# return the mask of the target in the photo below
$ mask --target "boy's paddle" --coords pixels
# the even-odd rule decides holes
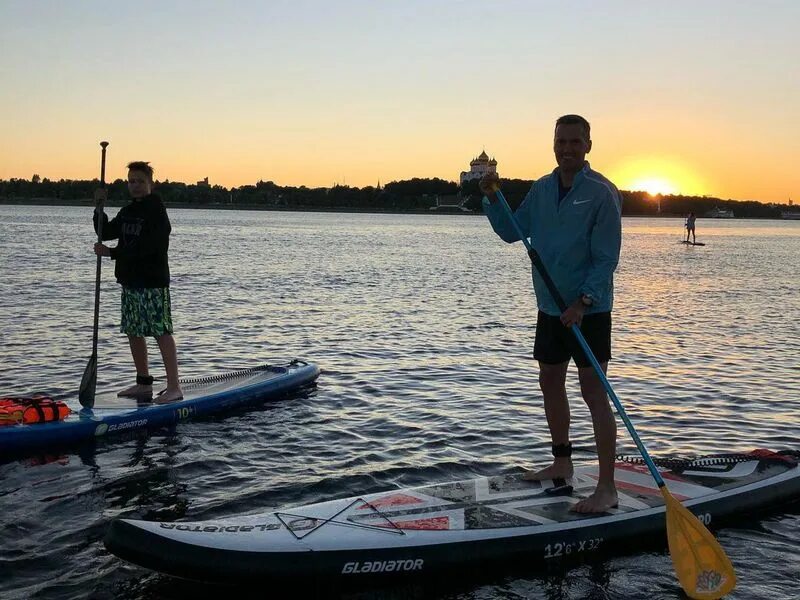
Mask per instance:
[[[97,376],[97,354],[100,298],[101,268],[101,257],[97,255],[96,268],[95,297],[93,331],[93,343],[92,354],[84,371],[79,390],[79,402],[85,408],[90,409],[94,406]],[[101,188],[105,188],[106,149],[109,143],[104,141],[100,143],[102,149],[101,160],[101,173],[100,184]],[[103,213],[103,200],[101,199],[95,209],[99,208],[97,233],[98,237],[98,243],[102,243]]]
[[[598,375],[641,454],[665,501],[668,544],[674,567],[681,586],[689,597],[699,600],[712,600],[719,599],[733,590],[736,584],[735,571],[724,551],[714,537],[698,518],[672,496],[598,362],[577,325],[572,325],[571,330]],[[495,193],[524,244],[532,261],[562,313],[566,310],[567,306],[546,269],[539,255],[524,234],[499,188]]]

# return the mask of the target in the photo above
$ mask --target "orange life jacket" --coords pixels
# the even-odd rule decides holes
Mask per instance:
[[[54,400],[48,396],[40,394],[27,397],[0,397],[0,426],[9,425],[38,423],[63,420],[72,412],[64,402]]]

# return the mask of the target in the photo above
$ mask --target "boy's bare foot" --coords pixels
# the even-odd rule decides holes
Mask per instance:
[[[177,387],[178,388],[167,388],[159,393],[155,401],[158,404],[164,404],[179,401],[183,399],[183,394],[181,388]]]
[[[118,392],[117,397],[133,397],[152,396],[153,391],[151,385],[136,384]]]
[[[531,481],[550,480],[558,478],[568,479],[572,477],[574,472],[572,463],[570,459],[556,458],[551,465],[543,469],[536,471],[531,470],[524,473],[522,477],[523,480]]]
[[[591,495],[572,506],[571,511],[579,513],[603,513],[618,506],[618,497],[617,492],[614,486],[598,485],[595,490]]]

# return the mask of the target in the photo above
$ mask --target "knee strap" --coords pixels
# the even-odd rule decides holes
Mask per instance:
[[[572,453],[572,447],[571,442],[564,444],[552,444],[552,453],[554,457],[570,457]]]
[[[147,375],[141,375],[137,374],[136,379],[136,383],[140,385],[152,385],[154,380],[153,376]]]

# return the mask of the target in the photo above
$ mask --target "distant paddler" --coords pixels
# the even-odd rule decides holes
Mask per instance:
[[[696,216],[694,212],[690,212],[686,220],[685,227],[687,231],[686,236],[686,242],[690,242],[689,241],[690,234],[692,238],[692,243],[696,244],[695,225],[696,220]]]

